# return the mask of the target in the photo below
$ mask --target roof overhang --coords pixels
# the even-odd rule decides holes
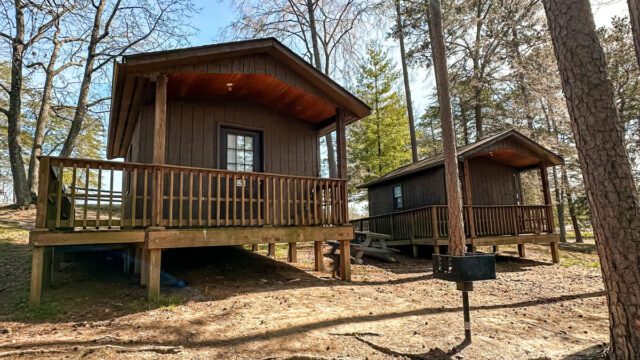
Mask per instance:
[[[142,104],[152,100],[154,96],[153,89],[154,76],[148,75],[164,71],[169,68],[178,68],[182,64],[200,63],[212,60],[230,58],[245,55],[265,53],[276,59],[312,84],[321,94],[312,94],[269,75],[245,73],[232,69],[221,73],[168,71],[168,98],[173,99],[215,96],[228,96],[246,99],[267,105],[276,110],[314,124],[320,132],[330,131],[335,125],[335,111],[338,106],[345,109],[347,125],[369,115],[371,111],[369,106],[275,39],[267,38],[148,53],[125,56],[122,63],[114,63],[112,97],[107,154],[108,158],[125,157]],[[228,92],[227,83],[233,83],[233,91]]]

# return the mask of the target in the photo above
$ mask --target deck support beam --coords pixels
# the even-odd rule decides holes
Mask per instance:
[[[288,243],[288,262],[292,262],[293,263],[297,262],[297,243],[295,242],[292,242]]]
[[[419,252],[418,245],[414,245],[416,244],[412,245],[412,254],[414,259],[417,259],[419,254]]]
[[[140,285],[145,288],[148,284],[149,270],[149,250],[145,248],[142,248],[141,260],[141,264]]]
[[[323,242],[321,241],[315,241],[314,244],[314,270],[320,272],[324,271],[324,267],[323,246]]]
[[[161,255],[161,249],[149,249],[148,252],[148,259],[149,257],[148,266],[148,301],[157,301],[160,295]]]
[[[42,281],[44,261],[44,247],[34,246],[32,252],[32,262],[31,277],[30,300],[30,305],[35,306],[39,305],[41,299]]]
[[[258,244],[252,244],[251,247],[251,251],[256,252],[260,249],[259,248]]]
[[[340,276],[343,281],[351,281],[351,267],[350,244],[350,240],[339,240],[340,262]]]

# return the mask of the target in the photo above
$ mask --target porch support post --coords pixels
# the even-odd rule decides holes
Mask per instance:
[[[145,248],[142,248],[141,264],[140,285],[145,288],[148,284],[149,271],[149,250]]]
[[[149,249],[148,252],[148,301],[154,301],[158,300],[160,293],[160,280],[161,258],[161,249]]]
[[[39,305],[40,303],[42,284],[42,279],[44,263],[44,247],[34,246],[32,250],[32,262],[31,277],[30,300],[30,305],[35,306]]]
[[[551,196],[546,165],[544,162],[540,162],[540,167],[539,167],[545,206],[548,232],[550,233],[554,233],[554,227],[553,210],[551,204]],[[552,261],[554,264],[559,263],[559,253],[558,242],[550,242],[550,249],[552,257]]]
[[[134,275],[138,275],[141,273],[141,269],[142,257],[143,250],[141,246],[136,246],[135,251],[134,270]]]
[[[337,161],[337,177],[346,181],[347,178],[346,130],[346,116],[344,108],[336,108],[336,117]],[[341,202],[342,202],[343,224],[349,224],[348,211],[348,196],[345,185],[345,191],[343,191]]]
[[[526,254],[525,245],[524,243],[522,244],[518,244],[518,249],[519,257],[522,258],[526,258]]]
[[[288,245],[288,261],[293,263],[297,262],[297,243],[295,242],[289,242]]]
[[[475,218],[473,209],[472,204],[473,206],[472,192],[470,174],[468,158],[463,159],[463,167],[464,191],[464,203],[467,209],[467,216],[471,241],[472,245],[476,237],[476,233]]]
[[[315,241],[314,244],[314,257],[315,263],[314,270],[320,272],[324,270],[324,261],[322,247],[323,249],[323,242],[321,241]]]
[[[155,99],[154,125],[153,132],[153,152],[152,163],[155,165],[165,164],[165,147],[166,125],[167,80],[167,75],[163,73],[159,73],[156,80]],[[164,174],[161,168],[156,168],[154,171],[154,186],[152,212],[152,225],[157,228],[162,227],[163,209]]]
[[[351,281],[350,252],[350,240],[340,240],[339,244],[340,256],[340,276],[343,281]]]
[[[268,243],[268,257],[270,257],[275,258],[276,254],[276,244],[274,243]]]

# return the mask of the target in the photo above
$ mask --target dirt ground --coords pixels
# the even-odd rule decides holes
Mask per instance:
[[[128,359],[286,359],[591,359],[601,353],[608,336],[607,311],[599,267],[593,244],[567,244],[561,246],[561,264],[552,266],[547,246],[527,246],[528,259],[515,258],[515,247],[502,247],[497,263],[498,277],[497,281],[477,282],[471,296],[474,343],[456,351],[463,339],[461,296],[453,284],[433,279],[430,258],[425,248],[418,260],[402,254],[394,265],[366,258],[365,265],[353,265],[353,282],[347,283],[332,278],[331,273],[312,272],[312,246],[301,245],[298,264],[287,264],[285,247],[278,247],[276,261],[266,257],[266,248],[255,254],[242,248],[217,248],[168,251],[163,254],[163,280],[179,279],[188,282],[185,288],[163,287],[161,301],[151,304],[144,301],[145,290],[139,287],[136,278],[123,272],[120,253],[116,249],[101,253],[72,253],[65,257],[62,271],[53,275],[52,287],[43,290],[43,303],[37,310],[26,306],[30,268],[30,250],[25,229],[32,226],[33,212],[0,210],[0,358],[87,359],[121,358]],[[326,257],[328,269],[333,259]]]

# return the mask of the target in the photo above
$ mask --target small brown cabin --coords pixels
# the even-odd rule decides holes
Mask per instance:
[[[289,243],[289,260],[296,261],[296,242],[315,242],[316,270],[322,267],[322,240],[337,240],[341,245],[341,277],[349,280],[349,242],[353,237],[353,227],[348,223],[345,126],[370,114],[368,106],[276,40],[269,38],[125,56],[114,68],[107,152],[108,159],[124,158],[124,162],[69,158],[43,157],[41,162],[36,227],[31,233],[30,242],[34,247],[31,292],[31,303],[39,303],[42,278],[51,267],[41,265],[66,246],[82,244],[128,244],[135,252],[134,271],[141,273],[141,284],[148,286],[150,298],[158,297],[162,249],[168,248],[254,244],[267,243],[272,254],[276,243]],[[319,137],[334,130],[336,139],[337,179],[320,178]]]
[[[524,243],[546,243],[551,244],[555,262],[558,236],[554,231],[554,222],[547,171],[548,167],[562,164],[564,159],[516,130],[510,130],[458,148],[460,183],[463,196],[465,228],[468,244],[472,246],[483,245],[519,244],[520,255],[524,256]],[[443,156],[439,155],[402,167],[360,186],[368,190],[369,217],[352,221],[357,230],[364,230],[391,235],[391,245],[431,245],[438,252],[438,245],[447,245],[446,195]],[[524,204],[520,173],[536,169],[540,172],[541,186],[544,204]]]

